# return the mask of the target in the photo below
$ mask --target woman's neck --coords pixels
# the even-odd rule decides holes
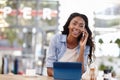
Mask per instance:
[[[68,35],[67,40],[67,47],[72,49],[76,47],[78,44],[77,38],[75,38],[71,36]]]

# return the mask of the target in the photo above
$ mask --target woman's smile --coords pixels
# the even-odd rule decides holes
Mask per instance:
[[[76,29],[73,29],[72,32],[73,35],[79,35],[80,34],[80,30]]]

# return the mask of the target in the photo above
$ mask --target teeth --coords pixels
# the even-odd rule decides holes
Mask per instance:
[[[80,32],[77,30],[73,30],[74,33],[77,34]]]

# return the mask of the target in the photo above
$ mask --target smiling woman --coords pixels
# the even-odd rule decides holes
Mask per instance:
[[[46,68],[47,66],[47,72],[49,76],[53,76],[53,63],[56,62],[78,62],[82,63],[82,72],[86,71],[86,69],[87,63],[89,58],[91,62],[93,60],[91,59],[94,48],[94,44],[92,40],[92,33],[88,26],[88,19],[86,15],[78,13],[72,13],[69,17],[67,21],[63,27],[64,30],[60,33],[57,33],[51,40],[49,48],[47,55]],[[83,36],[84,33],[84,38]]]

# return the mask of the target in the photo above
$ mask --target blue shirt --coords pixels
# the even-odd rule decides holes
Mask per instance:
[[[46,67],[53,67],[53,62],[55,62],[59,60],[64,54],[67,48],[67,43],[66,38],[67,40],[67,35],[63,35],[63,34],[58,33],[51,39],[49,47],[47,54],[46,65]],[[84,57],[84,64],[85,70],[87,65],[88,60],[89,50],[90,50],[90,46],[86,46],[85,48]],[[77,49],[77,54],[81,53],[80,52],[80,46],[78,46]]]

